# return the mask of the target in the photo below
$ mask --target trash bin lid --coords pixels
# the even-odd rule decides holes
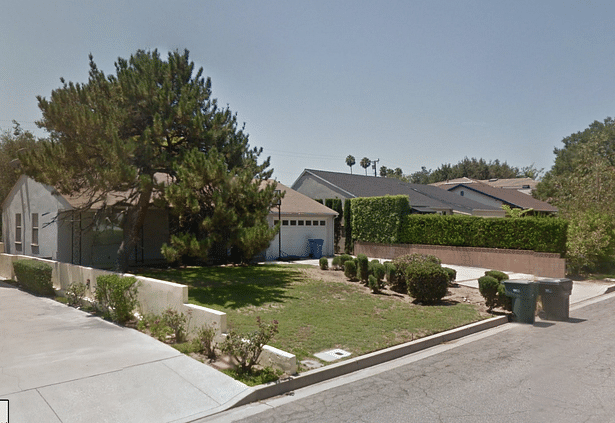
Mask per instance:
[[[541,286],[550,287],[560,287],[562,290],[570,292],[572,291],[573,283],[571,279],[565,278],[547,278],[537,281]]]

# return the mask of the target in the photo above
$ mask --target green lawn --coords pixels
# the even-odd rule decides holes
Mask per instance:
[[[196,267],[181,269],[152,270],[141,274],[151,277],[189,285],[189,299],[191,303],[226,312],[229,326],[241,332],[247,332],[256,328],[256,317],[260,316],[265,321],[278,320],[280,332],[270,345],[295,354],[301,360],[321,351],[334,348],[341,348],[359,355],[453,328],[482,319],[478,311],[469,304],[455,304],[431,306],[420,306],[405,302],[394,296],[369,294],[359,283],[327,282],[308,278],[297,265],[260,265],[248,267]]]

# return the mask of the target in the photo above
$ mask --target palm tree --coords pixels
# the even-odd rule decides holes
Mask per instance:
[[[367,175],[367,168],[371,165],[371,161],[369,158],[365,157],[362,160],[361,158],[360,166],[364,168],[365,169],[366,177]]]
[[[354,156],[350,155],[348,155],[346,159],[346,164],[350,167],[351,173],[352,175],[352,166],[356,164],[356,162]]]

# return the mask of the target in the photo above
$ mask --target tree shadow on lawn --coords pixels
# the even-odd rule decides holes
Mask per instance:
[[[302,279],[301,273],[293,269],[274,265],[257,265],[242,267],[192,267],[180,269],[174,269],[152,270],[148,275],[154,277],[188,285],[190,302],[207,307],[220,307],[230,309],[237,309],[248,306],[257,306],[275,302],[280,303],[295,298],[287,294],[289,285]]]

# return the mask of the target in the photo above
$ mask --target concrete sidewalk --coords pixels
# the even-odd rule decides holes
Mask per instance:
[[[206,365],[180,353],[171,347],[135,330],[121,327],[49,299],[33,296],[0,281],[0,398],[9,400],[11,422],[187,422],[226,409],[235,397],[245,395],[251,388]]]

